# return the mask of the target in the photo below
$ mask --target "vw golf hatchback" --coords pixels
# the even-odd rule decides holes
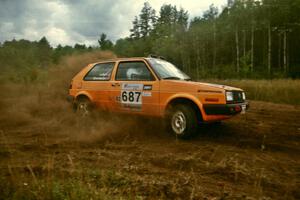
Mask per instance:
[[[106,111],[164,118],[170,130],[179,138],[186,138],[191,136],[196,133],[198,125],[204,122],[214,122],[227,119],[237,114],[245,112],[248,107],[245,94],[242,89],[221,85],[191,81],[190,77],[169,62],[157,57],[142,57],[140,58],[119,58],[91,64],[85,67],[72,79],[69,91],[69,96],[77,112],[84,116],[89,114],[92,108],[97,108]]]

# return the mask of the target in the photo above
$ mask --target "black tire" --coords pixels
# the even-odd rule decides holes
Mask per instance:
[[[178,138],[183,139],[187,139],[191,137],[197,133],[198,127],[198,122],[196,112],[191,106],[183,104],[178,104],[173,107],[168,111],[167,122],[168,129]]]
[[[74,106],[76,114],[81,117],[87,117],[91,116],[92,112],[93,108],[92,110],[92,105],[91,101],[87,98],[86,97],[82,97],[78,99],[77,99]]]

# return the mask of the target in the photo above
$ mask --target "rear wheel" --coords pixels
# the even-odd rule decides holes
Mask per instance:
[[[172,133],[177,137],[182,139],[186,139],[192,136],[197,132],[198,124],[196,113],[193,109],[193,108],[187,105],[181,104],[179,104],[170,109],[167,119],[168,126]]]
[[[76,102],[75,109],[76,113],[81,117],[87,117],[91,115],[92,109],[92,105],[89,99],[85,98],[79,98]]]

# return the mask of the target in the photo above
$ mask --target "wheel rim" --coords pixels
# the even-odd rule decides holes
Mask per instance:
[[[78,112],[80,116],[85,117],[89,115],[90,111],[89,112],[88,104],[85,102],[79,102],[77,106],[77,112]]]
[[[178,135],[184,134],[182,133],[185,131],[186,127],[186,118],[182,111],[178,111],[174,113],[171,120],[171,123],[173,131]]]

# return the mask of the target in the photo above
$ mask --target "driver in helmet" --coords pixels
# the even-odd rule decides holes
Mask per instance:
[[[141,77],[142,72],[143,73],[141,68],[130,68],[129,70],[128,68],[126,75],[127,75],[127,79],[132,80],[140,79],[138,78]]]

